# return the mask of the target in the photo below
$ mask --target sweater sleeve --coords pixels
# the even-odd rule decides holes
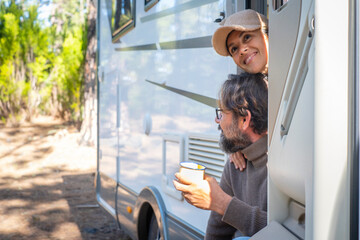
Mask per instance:
[[[215,212],[211,212],[207,227],[205,239],[207,240],[218,239],[232,239],[237,229],[245,236],[251,236],[253,235],[267,225],[267,212],[257,206],[252,206],[236,197],[234,192],[234,188],[238,188],[240,184],[236,186],[231,185],[236,184],[234,179],[231,179],[232,170],[231,165],[229,161],[225,164],[223,173],[221,178],[220,185],[224,192],[233,197],[231,201],[227,207],[225,212],[223,216]],[[237,169],[235,174],[239,174]]]
[[[228,162],[225,166],[223,176],[220,184],[223,190],[227,193],[233,197],[226,210],[222,217],[222,221],[230,225],[241,232],[245,236],[251,236],[263,228],[267,225],[267,212],[262,209],[258,206],[253,206],[241,200],[235,196],[235,191],[234,189],[238,188],[241,184],[237,182],[237,178],[232,179],[232,174],[242,174],[237,171],[239,170],[232,171],[232,165]]]
[[[210,215],[210,216],[207,227],[205,236],[205,240],[230,240],[234,237],[233,236],[236,231],[236,229],[230,225],[222,221],[222,216],[216,212],[212,211]]]
[[[223,216],[217,213],[218,212],[211,211],[210,217],[209,218],[205,236],[205,240],[220,240],[232,239],[233,236],[236,231],[236,229],[232,226],[227,223],[222,221]],[[234,195],[230,182],[230,178],[228,169],[229,161],[227,161],[224,167],[223,173],[221,177],[220,184],[220,186],[224,192],[231,196],[235,196]]]
[[[239,230],[246,236],[251,236],[266,226],[267,222],[267,215],[266,211],[262,211],[259,207],[255,206],[251,206],[248,204],[240,200],[234,197],[229,204],[222,219],[223,222],[227,223],[235,228]]]

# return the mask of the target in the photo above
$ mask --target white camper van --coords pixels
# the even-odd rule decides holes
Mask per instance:
[[[251,239],[359,239],[359,64],[359,0],[340,1],[312,0],[98,0],[97,34],[98,42],[97,66],[98,72],[98,161],[96,179],[96,191],[99,204],[111,214],[125,231],[134,239],[203,239],[209,213],[189,205],[173,187],[172,181],[181,161],[193,161],[207,166],[206,173],[219,180],[226,158],[218,146],[219,131],[214,121],[217,95],[221,84],[231,74],[239,71],[231,59],[217,55],[211,45],[211,36],[223,18],[237,11],[252,8],[268,16],[269,20],[270,57],[269,64],[269,100],[268,225]]]

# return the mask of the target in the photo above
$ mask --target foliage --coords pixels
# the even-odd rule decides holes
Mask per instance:
[[[81,121],[81,112],[83,80],[83,71],[86,43],[86,33],[84,0],[69,1],[65,0],[53,0],[49,1],[39,0],[0,0],[0,119],[18,119],[20,115],[29,119],[35,114],[49,114],[56,115],[68,120]],[[49,19],[39,19],[39,9],[47,4],[51,5]]]

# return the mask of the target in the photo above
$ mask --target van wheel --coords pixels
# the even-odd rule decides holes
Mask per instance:
[[[158,226],[156,216],[153,214],[150,221],[149,228],[148,236],[148,240],[159,240],[163,239],[161,237],[160,230]]]

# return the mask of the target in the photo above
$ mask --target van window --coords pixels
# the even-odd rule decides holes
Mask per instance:
[[[290,0],[273,0],[273,6],[274,10],[276,10],[281,7],[289,1]]]
[[[135,0],[112,0],[112,15],[111,22],[112,34],[112,38],[113,42],[115,42],[122,36],[135,27]]]
[[[145,11],[147,11],[159,2],[159,0],[145,0],[145,9],[144,7]]]

